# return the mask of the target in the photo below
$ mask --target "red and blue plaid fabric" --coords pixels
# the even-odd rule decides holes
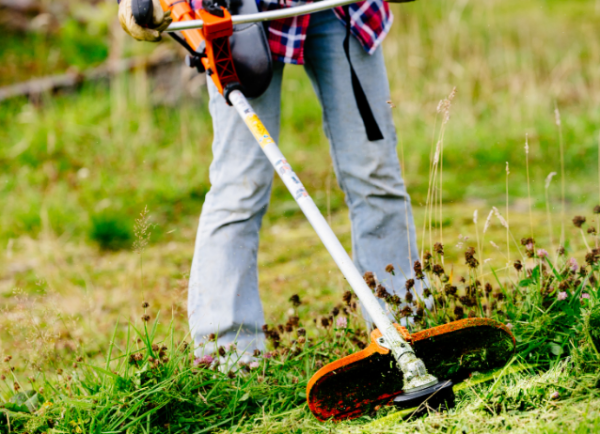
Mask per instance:
[[[393,16],[387,3],[383,0],[368,0],[349,5],[348,9],[351,17],[351,32],[358,40],[368,53],[372,54],[381,43],[389,31],[393,21]],[[268,37],[272,54],[274,60],[294,64],[304,64],[303,52],[310,15],[304,15],[285,19],[272,21],[269,24],[269,33]],[[260,4],[263,11],[296,6],[310,2],[299,0],[260,0]],[[341,6],[333,10],[344,26],[346,22],[344,10]]]

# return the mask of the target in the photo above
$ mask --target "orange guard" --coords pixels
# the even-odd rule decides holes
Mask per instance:
[[[310,380],[307,387],[307,399],[310,410],[319,421],[333,420],[337,421],[352,419],[374,411],[377,406],[388,404],[402,392],[403,378],[389,349],[380,346],[376,341],[382,334],[376,328],[371,334],[371,342],[365,349],[324,366]],[[513,354],[516,344],[514,337],[505,325],[489,318],[471,318],[457,321],[411,334],[405,328],[394,324],[404,339],[412,345],[416,355],[423,360],[429,372],[441,380],[461,381],[474,371],[493,369],[504,365]]]

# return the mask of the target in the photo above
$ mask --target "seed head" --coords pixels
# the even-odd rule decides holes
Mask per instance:
[[[459,319],[463,318],[464,314],[464,309],[460,306],[456,305],[454,309],[454,313],[457,319]]]
[[[419,280],[425,279],[424,278],[424,276],[422,267],[421,262],[417,260],[417,261],[414,262],[414,267],[413,267],[415,274],[415,278]]]
[[[514,267],[518,272],[522,270],[523,266],[520,260],[516,260],[513,265],[514,265]],[[487,288],[487,285],[486,286]]]
[[[149,303],[145,301],[142,304],[142,308],[146,309],[147,308],[149,307]]]
[[[443,274],[445,274],[443,267],[439,264],[434,264],[436,265],[433,265],[432,271],[435,275],[440,276]]]
[[[437,241],[434,245],[434,251],[438,254],[443,256],[444,254],[444,247],[442,243],[438,242]]]
[[[226,355],[226,351],[224,347],[222,346],[221,345],[218,349],[218,354],[222,357],[224,357]]]
[[[581,228],[584,223],[586,222],[586,218],[583,216],[575,216],[572,221],[576,228]]]
[[[305,336],[306,334],[306,330],[304,328],[301,328],[297,329],[297,332],[298,336]]]
[[[375,289],[376,285],[376,281],[373,273],[369,271],[365,272],[363,277],[368,286],[372,289]]]
[[[465,256],[466,264],[471,268],[477,268],[479,264],[479,261],[474,257],[475,251],[474,247],[469,247],[465,252]]]
[[[596,214],[600,214],[600,205],[596,205],[593,210],[593,213]]]
[[[426,298],[429,298],[432,294],[431,290],[429,289],[431,288],[424,288],[423,292],[423,296]]]
[[[407,291],[405,297],[406,304],[407,303],[411,303],[413,299],[413,294],[409,291]]]
[[[296,294],[295,294],[291,296],[289,300],[295,308],[301,304],[300,297]]]
[[[376,293],[375,296],[381,299],[387,299],[390,295],[386,289],[383,285],[379,284],[380,285],[377,285]]]
[[[595,235],[596,233],[596,228],[592,226],[589,226],[587,230],[587,233],[590,234]]]
[[[394,270],[395,270],[393,265],[392,264],[388,264],[385,268],[385,270],[386,272],[391,274],[394,275]]]
[[[353,295],[351,291],[345,291],[342,298],[345,303],[349,306],[351,305],[351,302]]]
[[[5,363],[9,363],[12,359],[12,357],[13,356],[9,355],[5,357],[4,360]]]
[[[557,249],[557,253],[560,257],[561,256],[565,254],[565,250],[564,246],[559,246]]]
[[[144,322],[148,322],[150,319],[150,315],[146,314],[144,314],[141,318]]]

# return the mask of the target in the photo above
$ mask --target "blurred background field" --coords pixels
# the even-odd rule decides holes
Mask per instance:
[[[0,101],[0,354],[22,355],[20,364],[56,367],[82,354],[92,358],[107,348],[113,326],[140,319],[142,300],[149,301],[154,314],[160,309],[164,318],[174,315],[176,328],[182,337],[186,332],[186,287],[197,220],[208,185],[212,130],[203,80],[182,65],[182,52],[168,39],[157,45],[132,42],[116,23],[116,1],[9,1],[0,1],[0,87],[32,79],[63,74],[76,78],[77,87]],[[391,34],[384,42],[404,175],[412,196],[419,236],[423,223],[432,149],[439,129],[438,102],[457,88],[446,133],[443,160],[444,215],[441,219],[448,255],[459,275],[463,262],[458,242],[474,242],[473,210],[478,209],[480,229],[492,205],[505,210],[505,166],[510,163],[509,202],[511,229],[516,239],[530,234],[524,144],[528,135],[533,221],[536,239],[549,250],[557,246],[560,233],[560,138],[554,110],[559,109],[565,153],[567,217],[584,211],[592,222],[591,208],[600,202],[598,182],[600,115],[600,2],[596,0],[424,1],[392,6],[396,20]],[[344,283],[280,182],[276,181],[260,249],[261,289],[269,323],[277,321],[287,313],[281,306],[294,292],[301,295],[304,312],[327,312],[339,300]],[[285,67],[281,147],[348,248],[349,228],[342,194],[335,181],[322,128],[320,109],[302,67]],[[144,253],[144,272],[140,278],[139,257],[132,250],[134,221],[147,205],[153,222],[150,248]],[[138,66],[94,80],[85,79],[85,71],[135,57]],[[506,253],[487,244],[481,259],[492,258],[486,266],[505,267]],[[582,253],[577,231],[567,222],[570,253]],[[504,229],[495,221],[486,238],[500,244],[505,238]],[[554,225],[552,237],[547,228],[546,191]],[[558,172],[547,191],[544,184],[550,172]],[[519,257],[513,244],[513,259]]]

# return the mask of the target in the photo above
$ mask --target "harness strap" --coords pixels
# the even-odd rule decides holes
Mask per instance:
[[[348,5],[343,7],[345,15],[346,25],[346,36],[344,40],[344,50],[351,70],[352,86],[357,106],[365,127],[368,139],[370,141],[382,140],[384,137],[375,119],[372,111],[359,79],[353,67],[350,56],[350,45],[349,47],[351,32],[351,18]]]

